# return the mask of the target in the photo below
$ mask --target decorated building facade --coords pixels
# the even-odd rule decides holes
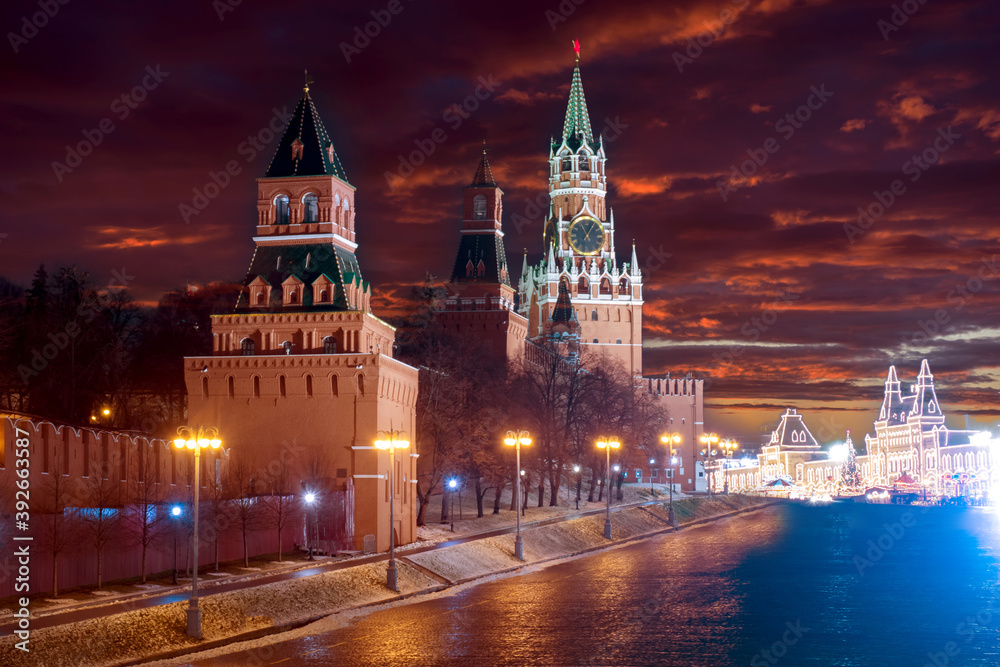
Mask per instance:
[[[363,278],[356,254],[356,188],[352,187],[306,86],[263,178],[257,180],[257,218],[254,230],[255,249],[234,312],[212,316],[213,355],[184,359],[190,423],[217,427],[237,458],[243,456],[258,471],[286,470],[295,492],[314,491],[322,505],[323,529],[318,538],[332,548],[362,548],[366,536],[373,536],[378,550],[389,549],[389,497],[395,499],[395,531],[398,544],[416,540],[416,451],[397,450],[390,489],[390,456],[373,445],[378,430],[402,430],[414,438],[417,370],[393,358],[395,330],[371,311],[371,287]],[[255,480],[258,494],[277,483],[273,471],[268,478]]]
[[[944,411],[939,401],[928,361],[923,359],[915,382],[905,394],[894,366],[890,366],[885,382],[883,401],[873,426],[875,433],[864,437],[864,451],[857,452],[856,463],[862,487],[892,487],[902,481],[933,496],[979,495],[1000,488],[1000,444],[989,432],[966,429],[953,429],[946,426]],[[722,490],[727,476],[730,490],[756,490],[778,479],[785,479],[811,492],[835,492],[843,483],[844,459],[832,460],[812,435],[800,413],[790,407],[783,415],[768,444],[763,447],[756,461],[739,461],[717,467],[712,481],[713,489]],[[844,445],[853,449],[855,445],[848,430]]]

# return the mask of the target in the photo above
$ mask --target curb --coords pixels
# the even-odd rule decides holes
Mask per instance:
[[[350,607],[327,612],[309,617],[183,648],[164,653],[116,663],[114,667],[125,667],[181,657],[241,642],[249,641],[299,628],[337,614],[400,601],[421,595],[433,593],[488,577],[516,572],[525,568],[558,560],[571,558],[675,531],[672,525],[659,530],[610,541],[606,544],[590,547],[577,551],[474,576],[452,582]],[[679,524],[679,528],[696,526],[717,520],[760,510],[779,503],[779,499],[760,504]],[[401,556],[399,560],[420,573],[435,579],[446,579],[440,575],[432,573]],[[654,516],[642,506],[631,505]]]

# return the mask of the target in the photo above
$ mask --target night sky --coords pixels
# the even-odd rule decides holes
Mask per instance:
[[[26,286],[40,261],[52,268],[75,263],[106,285],[118,270],[138,300],[154,304],[164,291],[192,284],[241,280],[251,257],[257,186],[277,143],[267,126],[300,98],[304,67],[315,78],[311,93],[352,184],[356,186],[360,265],[376,291],[375,314],[392,317],[406,292],[428,272],[447,278],[457,246],[462,190],[473,174],[485,137],[495,175],[504,191],[507,258],[517,277],[524,247],[533,263],[541,257],[542,216],[533,202],[545,193],[549,138],[560,134],[573,65],[572,39],[582,42],[582,77],[594,130],[604,132],[619,244],[634,238],[645,271],[645,366],[647,374],[671,371],[711,378],[709,429],[751,437],[787,405],[799,406],[821,442],[870,431],[887,367],[895,362],[904,383],[914,382],[921,358],[928,358],[953,427],[965,412],[983,425],[996,426],[1000,274],[997,214],[1000,204],[999,3],[944,0],[881,2],[869,0],[654,2],[591,0],[504,3],[316,2],[87,3],[50,1],[51,18],[40,13],[46,1],[5,3],[0,15],[6,37],[2,65],[0,275]],[[407,178],[387,178],[422,145],[424,154]],[[224,187],[199,201],[214,171]],[[236,176],[218,177],[234,160]],[[83,144],[79,161],[66,150]]]

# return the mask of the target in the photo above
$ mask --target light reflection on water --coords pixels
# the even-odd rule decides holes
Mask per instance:
[[[743,665],[922,667],[947,658],[949,665],[1000,666],[1000,601],[996,601],[1000,547],[1000,513],[990,509],[915,508],[837,503],[825,506],[787,505],[644,541],[554,566],[539,572],[479,585],[456,595],[376,612],[340,630],[282,644],[273,660],[289,657],[285,665],[672,665],[687,667]],[[235,657],[203,664],[239,664]]]

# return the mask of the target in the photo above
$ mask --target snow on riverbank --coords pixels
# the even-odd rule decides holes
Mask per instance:
[[[329,614],[336,615],[280,635],[282,639],[301,634],[328,631],[369,610],[336,612],[397,597],[385,587],[385,562],[379,562],[210,596],[202,599],[204,639],[210,641]],[[195,645],[186,635],[186,601],[63,626],[33,631],[29,655],[14,649],[14,637],[0,638],[0,665],[43,665],[47,667],[112,665]],[[412,593],[435,587],[439,583],[408,565],[406,558],[454,582],[476,577],[468,586],[508,575],[494,573],[526,565],[512,557],[514,535],[504,535],[399,558],[399,582],[401,593]],[[599,515],[523,530],[527,566],[519,572],[531,571],[583,550],[616,546],[603,539],[604,515]],[[613,538],[619,540],[668,529],[666,508],[658,505],[643,509],[632,507],[612,513]],[[768,502],[759,498],[731,496],[709,500],[702,498],[675,502],[675,510],[682,521],[716,515]],[[239,648],[260,654],[278,639],[278,634],[256,640]],[[466,586],[449,588],[439,594],[450,594]],[[229,647],[217,650],[223,652],[234,650]],[[406,604],[403,600],[386,604]],[[177,664],[175,659],[162,664]]]

